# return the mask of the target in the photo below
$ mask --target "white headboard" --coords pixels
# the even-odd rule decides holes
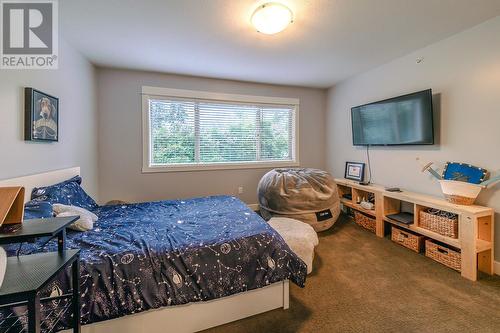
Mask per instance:
[[[25,196],[24,201],[26,202],[30,200],[31,194],[33,188],[51,185],[68,179],[76,176],[80,175],[80,167],[74,167],[72,168],[62,169],[48,172],[4,180],[0,180],[0,187],[13,186],[25,186]]]

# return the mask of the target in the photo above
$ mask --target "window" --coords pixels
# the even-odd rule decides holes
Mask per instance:
[[[296,121],[298,110],[298,100],[292,99],[211,93],[148,87],[143,87],[144,172],[152,172],[207,169],[266,167],[298,165],[296,137],[297,128]]]

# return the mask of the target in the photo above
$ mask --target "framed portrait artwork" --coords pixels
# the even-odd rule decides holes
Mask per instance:
[[[362,182],[364,181],[364,173],[365,163],[351,162],[346,162],[345,171],[345,178],[351,180]]]
[[[25,88],[25,140],[30,141],[36,141],[57,142],[59,138],[59,100],[55,97],[32,88]]]

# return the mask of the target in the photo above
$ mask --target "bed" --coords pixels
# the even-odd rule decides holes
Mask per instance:
[[[149,332],[164,331],[167,326],[171,331],[186,332],[197,331],[277,308],[289,308],[288,280],[304,287],[307,266],[290,250],[279,234],[237,198],[229,196],[215,196],[199,198],[97,207],[92,211],[100,217],[91,232],[69,232],[67,239],[68,248],[82,248],[81,276],[83,332],[93,333],[108,332]],[[0,186],[24,185],[28,194],[35,187],[62,181],[80,173],[79,167],[0,182]],[[46,313],[54,314],[45,318],[45,328],[64,329],[69,319],[56,310],[64,307],[65,299],[44,305]],[[60,295],[69,288],[69,273],[64,274],[48,287],[47,294]],[[22,246],[23,254],[35,251],[52,251],[56,249],[55,241],[41,247],[43,241]],[[17,250],[16,246],[5,248],[11,255]],[[16,308],[16,314],[22,313],[23,308]]]

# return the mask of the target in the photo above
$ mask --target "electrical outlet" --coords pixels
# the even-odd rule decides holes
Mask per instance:
[[[244,192],[244,187],[243,186],[239,186],[238,189],[238,194],[243,194]]]

